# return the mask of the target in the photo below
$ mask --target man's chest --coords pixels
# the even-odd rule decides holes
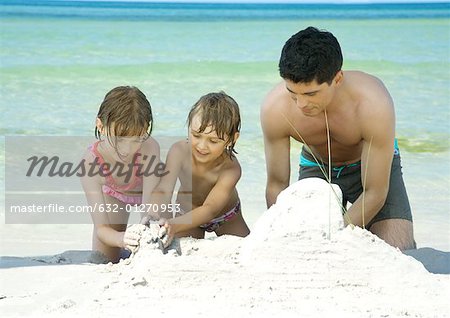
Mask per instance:
[[[328,144],[328,137],[331,143],[335,143],[344,146],[350,146],[361,143],[362,135],[358,125],[350,121],[336,120],[326,122],[324,118],[322,122],[319,120],[315,119],[311,121],[301,120],[296,122],[296,125],[292,125],[290,131],[291,136],[298,141],[311,146],[320,146]]]

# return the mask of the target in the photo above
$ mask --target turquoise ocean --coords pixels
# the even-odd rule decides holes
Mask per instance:
[[[266,177],[263,141],[259,116],[260,105],[266,94],[279,80],[277,65],[282,46],[291,35],[310,25],[333,32],[341,44],[344,56],[344,70],[358,69],[379,77],[389,89],[396,106],[396,132],[402,155],[404,177],[413,211],[417,246],[450,251],[450,3],[404,4],[212,4],[70,1],[19,1],[3,0],[0,4],[0,55],[1,153],[0,186],[5,189],[5,136],[93,136],[94,121],[99,105],[107,91],[118,85],[136,85],[146,94],[151,103],[155,117],[154,136],[187,136],[185,123],[188,109],[201,95],[213,91],[223,90],[238,100],[242,115],[242,132],[236,148],[244,174],[238,186],[245,216],[251,228],[265,209],[264,197]],[[79,225],[17,225],[1,224],[1,254],[61,252],[50,248],[56,240],[65,249],[90,248],[90,227]],[[292,181],[296,180],[300,145],[292,143]],[[31,240],[46,243],[31,252],[26,250]]]

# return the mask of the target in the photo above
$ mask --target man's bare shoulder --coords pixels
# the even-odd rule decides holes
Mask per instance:
[[[374,76],[363,72],[352,71],[347,74],[348,81],[352,94],[358,102],[356,110],[356,114],[359,121],[359,126],[363,136],[374,136],[387,134],[393,130],[395,125],[395,117],[393,101],[388,91],[381,80]]]
[[[391,97],[387,89],[381,80],[375,76],[364,72],[358,71],[346,71],[345,75],[348,80],[349,85],[352,92],[357,97],[361,104],[366,104],[371,105],[376,104],[383,105],[391,105],[392,101]]]
[[[289,128],[287,124],[283,125],[290,116],[290,107],[291,99],[283,81],[276,85],[266,96],[261,106],[260,118],[264,134],[267,136],[270,135],[289,135]]]
[[[262,115],[275,113],[286,106],[286,101],[288,100],[289,96],[285,86],[284,81],[283,81],[274,86],[273,90],[270,90],[263,101],[261,108],[261,113]]]

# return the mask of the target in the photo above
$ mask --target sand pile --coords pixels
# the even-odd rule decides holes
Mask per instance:
[[[437,275],[428,273],[421,263],[393,248],[365,230],[343,226],[338,200],[327,184],[317,180],[299,181],[287,189],[279,197],[276,205],[267,211],[255,225],[251,235],[244,239],[228,236],[199,240],[188,238],[176,240],[166,254],[162,253],[150,229],[144,233],[139,251],[131,258],[115,265],[62,265],[27,268],[13,268],[1,278],[5,283],[4,299],[0,301],[0,309],[8,314],[20,307],[24,314],[34,316],[59,316],[163,317],[178,315],[185,317],[269,317],[445,317],[450,309],[448,302],[450,280],[448,275]],[[24,302],[23,293],[13,289],[14,275],[27,283]]]

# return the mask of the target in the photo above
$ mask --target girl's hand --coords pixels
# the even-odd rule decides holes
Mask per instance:
[[[158,235],[161,240],[162,243],[164,248],[167,248],[171,243],[174,237],[174,233],[173,228],[169,223],[168,221],[164,219],[160,219],[160,224],[161,226]]]
[[[143,233],[141,232],[145,230],[145,226],[141,224],[134,224],[130,226],[129,226],[123,234],[122,243],[122,247],[132,252],[133,253],[137,252],[137,251],[139,247],[139,242]]]
[[[154,213],[148,213],[141,219],[140,224],[142,224],[148,226],[152,223],[157,222],[158,222],[160,218],[159,215],[158,215]]]

